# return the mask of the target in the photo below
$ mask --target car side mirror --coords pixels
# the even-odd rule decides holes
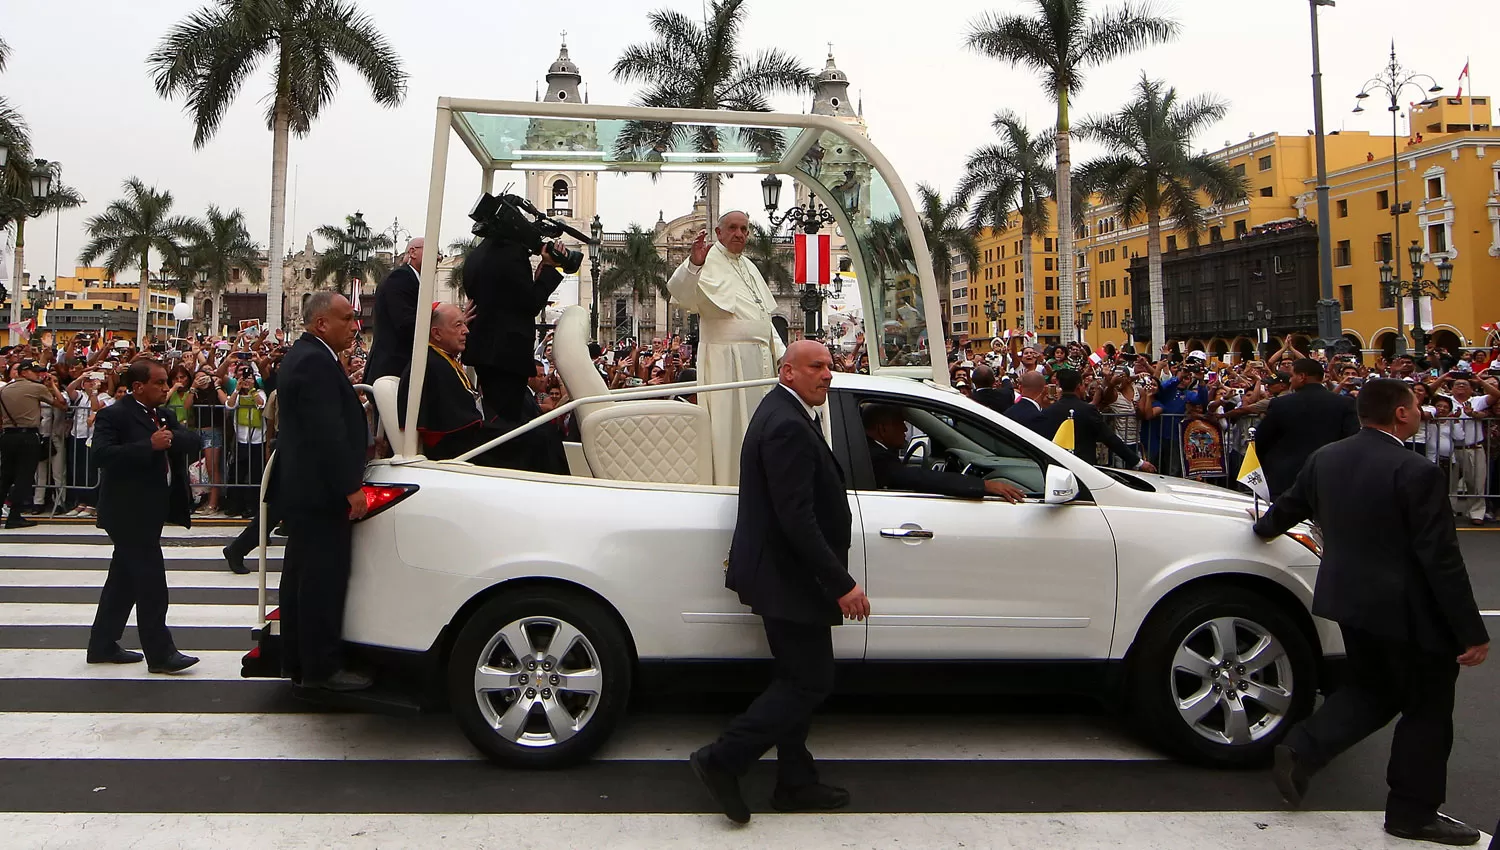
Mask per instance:
[[[1079,492],[1079,486],[1076,477],[1071,471],[1060,465],[1051,465],[1046,469],[1044,503],[1049,504],[1065,504],[1077,499]]]

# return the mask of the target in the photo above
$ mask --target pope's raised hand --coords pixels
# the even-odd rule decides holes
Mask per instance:
[[[690,263],[694,266],[702,266],[706,261],[709,248],[706,238],[706,231],[699,233],[692,245],[690,251]]]

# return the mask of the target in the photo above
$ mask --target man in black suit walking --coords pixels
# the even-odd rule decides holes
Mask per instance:
[[[1021,397],[1005,411],[1003,415],[1041,434],[1044,409],[1042,402],[1048,382],[1040,371],[1032,371],[1021,374],[1019,380],[1019,392]]]
[[[137,629],[150,673],[180,673],[200,660],[177,651],[166,623],[168,591],[160,539],[165,522],[189,528],[191,510],[187,458],[197,456],[202,444],[197,434],[179,424],[169,408],[161,407],[168,395],[167,371],[159,362],[140,358],[128,367],[122,378],[133,395],[96,413],[92,450],[101,470],[96,524],[107,532],[115,547],[89,639],[86,661],[90,663],[131,663],[141,661],[143,654],[125,650],[118,645],[132,607],[137,611]]]
[[[751,814],[741,795],[738,780],[773,745],[778,751],[778,778],[771,805],[781,811],[830,810],[848,805],[848,791],[819,783],[814,759],[805,746],[812,714],[834,687],[834,660],[831,629],[845,617],[861,621],[870,614],[870,602],[847,570],[852,523],[842,471],[823,435],[817,408],[824,404],[831,381],[831,355],[823,344],[805,339],[789,346],[780,367],[780,385],[762,399],[747,429],[741,459],[738,516],[728,562],[726,585],[762,619],[773,660],[773,681],[745,712],[733,720],[717,741],[691,754],[692,768],[728,817],[738,823],[748,822]]]
[[[1292,484],[1308,458],[1321,447],[1353,435],[1361,429],[1353,399],[1329,391],[1323,384],[1324,369],[1321,363],[1308,357],[1294,362],[1290,393],[1285,393],[1270,402],[1265,416],[1256,430],[1256,450],[1265,472],[1270,496],[1273,501]]]
[[[987,365],[981,364],[976,366],[973,372],[974,391],[972,395],[973,400],[1001,414],[1005,413],[1014,403],[1015,395],[1010,379],[1006,378],[1001,381],[999,387],[995,385],[996,378],[994,369]]]
[[[376,289],[374,309],[374,337],[366,363],[363,382],[373,385],[376,379],[386,376],[399,376],[409,367],[416,324],[420,283],[419,276],[425,240],[418,236],[410,240],[403,263],[389,273]]]
[[[1412,389],[1398,380],[1378,379],[1366,382],[1357,399],[1362,432],[1315,452],[1292,484],[1255,525],[1255,533],[1270,540],[1305,520],[1316,520],[1324,533],[1324,548],[1312,613],[1339,623],[1346,648],[1349,678],[1310,718],[1293,728],[1275,752],[1275,780],[1287,802],[1300,805],[1311,775],[1398,715],[1387,774],[1386,831],[1393,836],[1457,845],[1477,843],[1479,831],[1437,815],[1446,793],[1446,762],[1452,745],[1455,686],[1460,666],[1477,666],[1486,659],[1489,639],[1470,584],[1447,499],[1447,480],[1441,469],[1402,445],[1423,425]]]
[[[1071,417],[1074,422],[1074,454],[1092,464],[1097,463],[1097,443],[1101,441],[1131,468],[1150,473],[1156,472],[1155,466],[1139,456],[1133,447],[1125,443],[1105,421],[1100,411],[1081,396],[1082,376],[1077,370],[1068,369],[1057,372],[1057,380],[1062,396],[1042,413],[1037,430],[1048,439],[1053,439],[1061,425]]]
[[[304,318],[305,330],[284,359],[279,381],[279,439],[271,489],[276,514],[285,518],[287,541],[280,592],[282,638],[287,676],[307,686],[343,691],[360,690],[373,684],[369,677],[344,668],[342,648],[344,605],[350,570],[352,521],[364,516],[367,506],[363,485],[368,430],[362,406],[337,356],[352,343],[356,329],[353,308],[343,296],[323,289],[309,297]]]

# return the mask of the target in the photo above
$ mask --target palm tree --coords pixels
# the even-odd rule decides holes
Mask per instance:
[[[1173,38],[1180,28],[1175,20],[1151,15],[1148,3],[1126,2],[1090,18],[1087,0],[1029,0],[1035,7],[1035,16],[990,13],[972,24],[966,42],[971,49],[1015,67],[1021,66],[1040,73],[1049,97],[1057,103],[1056,140],[1058,222],[1073,222],[1072,208],[1069,99],[1083,86],[1083,71],[1149,45]],[[1058,269],[1060,329],[1064,343],[1074,339],[1073,227],[1058,227]]]
[[[14,223],[15,231],[12,284],[17,291],[12,301],[10,321],[19,321],[21,316],[19,291],[23,282],[25,266],[25,233],[27,220],[44,214],[79,207],[86,201],[76,189],[62,184],[57,179],[59,171],[56,164],[31,158],[28,141],[23,133],[18,137],[12,136],[7,165],[0,172],[0,232]],[[32,191],[32,176],[43,168],[51,174],[52,180],[48,195],[40,200],[34,197]],[[0,135],[5,132],[3,110],[0,110]]]
[[[236,208],[226,214],[211,204],[204,219],[192,222],[179,276],[189,282],[201,277],[213,299],[216,314],[211,327],[219,327],[225,320],[223,294],[235,268],[241,269],[250,282],[258,284],[265,279],[259,264],[265,259],[260,247],[251,237],[241,210]]]
[[[967,203],[960,196],[945,201],[940,191],[924,183],[918,183],[917,188],[917,208],[925,241],[932,259],[933,272],[937,284],[944,326],[939,329],[929,329],[929,334],[935,330],[945,337],[951,319],[949,306],[953,266],[952,257],[956,254],[964,260],[970,269],[978,268],[978,252],[975,232],[961,220]]]
[[[267,123],[273,134],[267,321],[270,327],[282,327],[286,169],[290,134],[305,136],[339,87],[337,59],[349,64],[369,85],[376,102],[390,108],[400,104],[406,92],[406,75],[397,54],[367,15],[345,0],[218,0],[183,19],[168,32],[147,61],[157,93],[164,98],[183,96],[195,125],[194,147],[202,147],[212,137],[248,75],[268,56],[272,62],[272,88],[268,94]]]
[[[1175,89],[1143,76],[1136,86],[1136,99],[1117,114],[1086,119],[1079,127],[1080,136],[1103,143],[1111,152],[1086,164],[1080,170],[1080,181],[1118,208],[1127,226],[1146,219],[1152,352],[1159,351],[1166,341],[1161,250],[1162,216],[1170,217],[1173,228],[1187,234],[1190,244],[1195,244],[1204,225],[1203,196],[1220,205],[1245,198],[1247,182],[1226,163],[1203,153],[1193,154],[1193,139],[1227,114],[1227,104],[1206,94],[1179,103]]]
[[[756,223],[750,223],[751,232],[744,251],[746,256],[760,272],[764,280],[774,292],[783,293],[790,292],[794,284],[792,272],[788,265],[788,254],[785,243],[778,243],[773,232]]]
[[[138,300],[137,339],[141,345],[147,338],[148,316],[150,309],[150,252],[155,250],[168,267],[182,267],[184,247],[193,237],[193,221],[186,217],[170,215],[173,200],[172,193],[145,186],[138,178],[132,177],[124,183],[126,196],[110,203],[104,212],[89,219],[85,223],[90,239],[81,253],[79,263],[92,266],[99,258],[104,258],[104,268],[113,276],[132,266],[140,269]]]
[[[320,254],[312,273],[314,282],[324,283],[332,279],[338,292],[347,295],[350,282],[356,276],[367,282],[377,283],[385,278],[391,270],[391,264],[379,256],[378,251],[392,252],[394,244],[389,236],[373,232],[367,237],[352,243],[352,253],[345,250],[354,216],[346,216],[346,226],[322,225],[313,234],[331,242],[331,247]],[[362,255],[368,258],[361,261],[357,258]]]
[[[663,8],[648,16],[655,41],[627,47],[612,69],[620,82],[640,81],[648,86],[636,98],[637,105],[664,108],[754,111],[770,111],[769,97],[776,94],[811,92],[814,80],[813,71],[791,56],[773,47],[750,57],[739,54],[739,36],[745,17],[744,0],[714,0],[702,25],[681,13]],[[615,154],[620,159],[657,159],[664,151],[690,148],[702,153],[721,151],[720,127],[629,121],[617,138]],[[763,128],[739,128],[737,141],[747,148],[768,156],[779,154],[784,143],[781,131]],[[717,222],[719,174],[698,174],[698,186],[705,194],[710,227]]]
[[[640,303],[653,292],[664,298],[669,295],[666,283],[670,268],[657,249],[654,232],[634,223],[624,232],[624,243],[621,247],[604,249],[600,254],[601,263],[607,266],[599,280],[601,296],[608,297],[627,292],[631,298],[632,315],[636,320],[636,330],[632,334],[638,336]]]
[[[1009,226],[1012,212],[1019,216],[1022,238],[1022,264],[1024,295],[1023,330],[1033,333],[1035,329],[1033,241],[1037,235],[1046,232],[1050,224],[1050,212],[1047,203],[1056,187],[1056,170],[1049,162],[1055,151],[1055,138],[1043,135],[1032,135],[1018,116],[1008,111],[996,114],[991,126],[1001,135],[1001,142],[980,147],[968,159],[965,175],[956,195],[966,203],[973,203],[968,227],[977,233],[983,226],[1002,231]]]
[[[457,262],[451,267],[448,280],[448,285],[455,290],[461,290],[463,275],[468,257],[479,244],[479,238],[470,236],[469,238],[452,240],[447,246],[446,255],[452,257],[457,257]]]

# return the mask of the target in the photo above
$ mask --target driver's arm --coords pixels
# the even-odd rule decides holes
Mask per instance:
[[[871,439],[870,450],[877,485],[880,489],[909,491],[969,499],[983,499],[987,493],[983,479],[954,472],[938,471],[905,464],[894,454]]]

